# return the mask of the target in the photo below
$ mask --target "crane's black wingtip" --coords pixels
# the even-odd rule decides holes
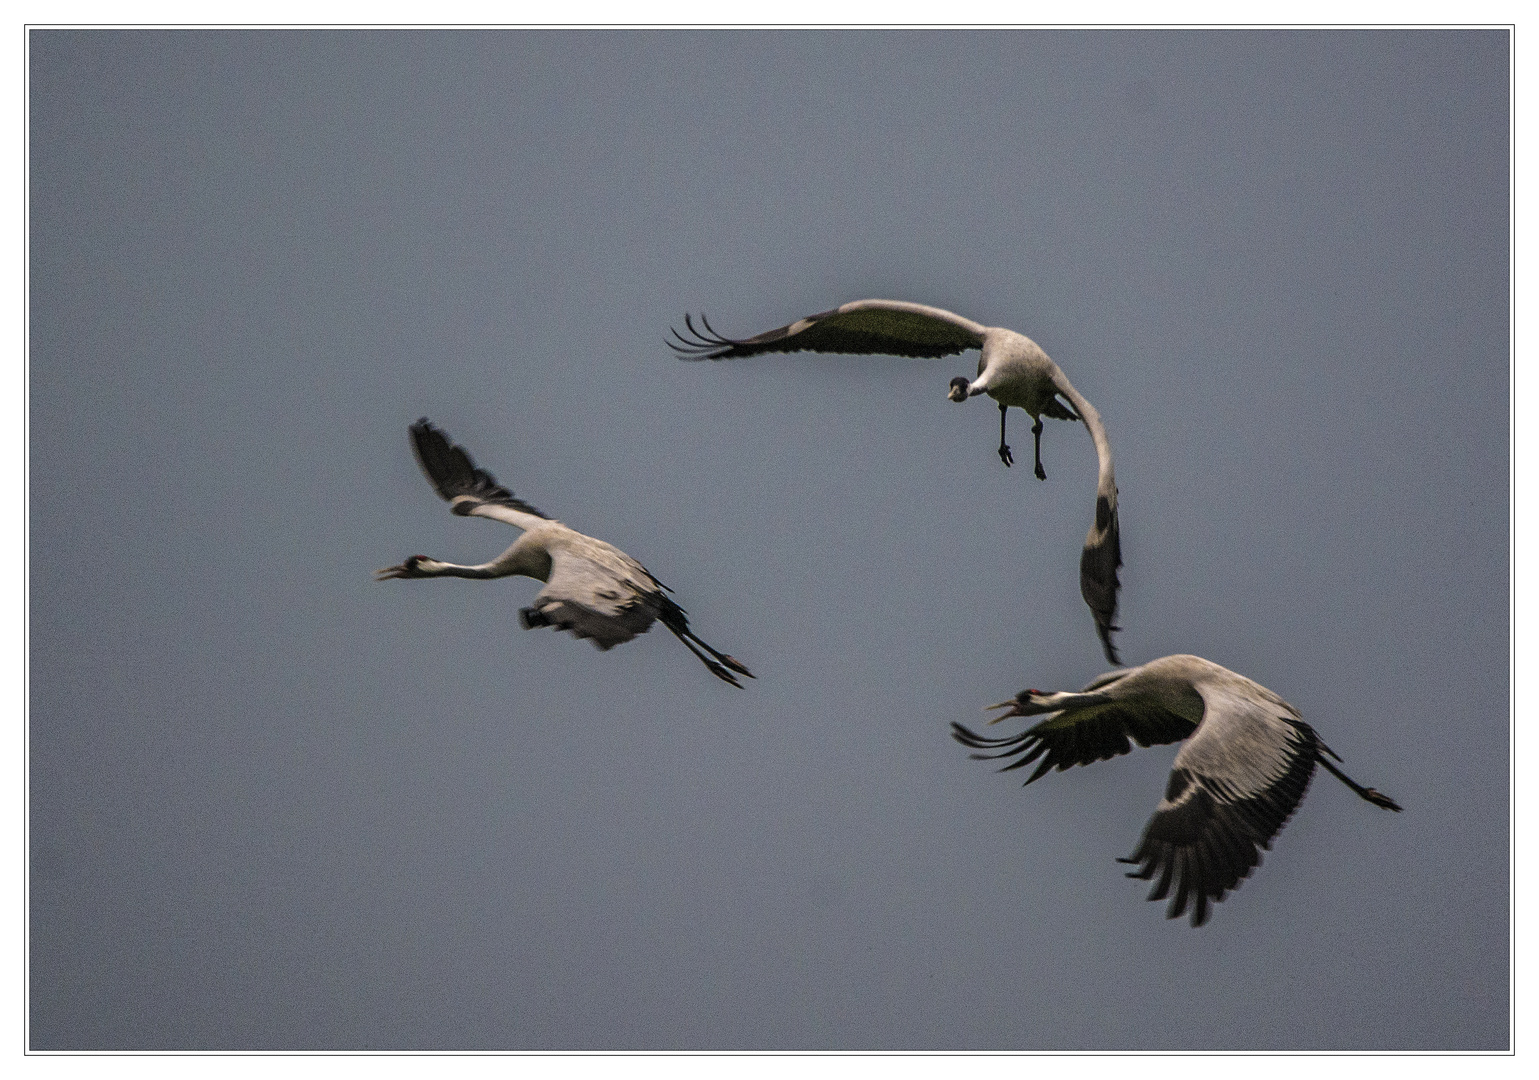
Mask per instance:
[[[1123,666],[1118,647],[1113,641],[1111,635],[1120,632],[1121,628],[1111,623],[1109,619],[1103,623],[1098,616],[1096,620],[1097,637],[1102,645],[1105,658],[1113,665],[1119,667]]]
[[[686,331],[682,333],[673,327],[669,328],[676,341],[665,342],[683,359],[694,361],[706,359],[719,359],[732,354],[732,350],[743,343],[714,331],[703,312],[700,316],[701,328],[697,329],[691,316],[687,311],[684,316]]]
[[[438,495],[451,503],[460,496],[471,496],[480,502],[496,503],[543,519],[550,517],[516,496],[486,471],[478,467],[468,452],[461,446],[453,444],[445,431],[435,425],[425,416],[409,426],[413,451],[420,467]],[[475,508],[472,504],[459,504],[452,509],[457,516],[465,516]]]
[[[983,749],[989,746],[990,741],[957,721],[951,721],[951,737],[956,741],[964,746],[974,749]],[[993,755],[974,754],[969,756],[978,760],[985,760]]]
[[[425,469],[429,460],[433,461],[441,470],[443,458],[453,455],[452,445],[446,432],[426,417],[422,417],[408,426],[413,447],[421,460],[424,453],[431,456],[423,460]]]
[[[679,339],[679,343],[665,338],[664,343],[676,354],[679,359],[692,362],[700,361],[708,358],[707,352],[700,346],[689,342],[680,335],[676,329],[670,327],[670,332]]]

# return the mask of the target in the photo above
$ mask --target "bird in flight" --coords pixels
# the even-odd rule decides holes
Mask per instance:
[[[1166,918],[1178,918],[1189,908],[1193,927],[1207,921],[1210,901],[1221,902],[1261,862],[1261,854],[1300,804],[1318,763],[1371,804],[1398,812],[1403,808],[1379,791],[1357,784],[1332,762],[1341,760],[1287,702],[1250,679],[1197,656],[1174,655],[1103,675],[1078,693],[1023,690],[1013,699],[988,708],[1007,710],[992,719],[1043,716],[1039,722],[1017,735],[991,740],[953,722],[953,737],[983,759],[1014,759],[1001,772],[1039,762],[1026,785],[1055,768],[1061,771],[1130,752],[1130,738],[1141,746],[1186,741],[1177,754],[1164,794],[1131,857],[1117,860],[1139,867],[1126,876],[1156,881],[1147,899],[1164,900],[1175,887]]]
[[[754,676],[741,662],[710,647],[689,629],[685,611],[665,593],[670,591],[638,562],[610,544],[578,532],[542,513],[515,495],[474,463],[463,447],[451,444],[445,433],[424,418],[409,426],[415,458],[438,494],[450,504],[454,515],[483,517],[509,524],[525,533],[499,556],[480,565],[459,565],[415,554],[400,564],[375,572],[376,580],[451,577],[487,579],[521,575],[545,582],[531,606],[519,610],[524,629],[548,626],[590,639],[603,651],[646,632],[654,621],[660,621],[718,678],[741,688],[735,675]]]
[[[1043,417],[1083,422],[1091,436],[1099,459],[1095,517],[1081,553],[1080,574],[1081,593],[1092,612],[1105,655],[1112,664],[1121,663],[1110,635],[1120,629],[1116,624],[1121,559],[1116,486],[1111,448],[1100,415],[1037,344],[1020,333],[1001,327],[987,327],[943,309],[902,301],[868,299],[849,303],[743,340],[717,334],[702,314],[698,330],[687,314],[684,334],[673,328],[669,346],[686,359],[722,359],[803,351],[936,358],[981,349],[976,378],[953,377],[947,396],[958,403],[983,393],[997,401],[1000,413],[1000,459],[1009,467],[1014,459],[1006,438],[1006,414],[1009,406],[1020,407],[1033,417],[1035,476],[1046,479],[1040,456]]]

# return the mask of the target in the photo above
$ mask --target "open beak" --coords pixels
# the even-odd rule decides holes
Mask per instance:
[[[995,709],[1005,709],[1010,710],[988,720],[989,724],[997,723],[1007,718],[1026,715],[1020,710],[1019,701],[1012,700],[985,707],[985,712]]]

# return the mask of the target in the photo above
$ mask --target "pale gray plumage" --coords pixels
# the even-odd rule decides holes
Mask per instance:
[[[485,517],[523,529],[525,534],[495,559],[479,565],[459,565],[418,555],[376,573],[377,580],[435,577],[495,578],[521,574],[545,582],[532,606],[519,611],[524,628],[550,626],[590,640],[604,651],[647,631],[654,621],[662,621],[719,679],[741,687],[733,673],[754,677],[739,661],[710,647],[690,631],[685,611],[666,594],[669,590],[637,561],[608,543],[577,532],[536,510],[475,465],[466,451],[451,442],[424,417],[410,427],[414,452],[426,476],[456,515]]]
[[[1094,520],[1080,556],[1081,593],[1092,612],[1105,655],[1111,663],[1121,663],[1110,635],[1120,629],[1116,626],[1121,558],[1116,484],[1111,447],[1099,414],[1034,341],[1004,327],[987,327],[946,310],[910,302],[870,299],[848,303],[750,338],[734,339],[718,335],[702,315],[700,330],[686,314],[686,335],[674,330],[670,347],[688,359],[723,359],[802,351],[930,357],[953,355],[971,349],[981,349],[976,379],[954,378],[947,396],[958,402],[985,393],[998,402],[1001,416],[999,456],[1008,467],[1014,459],[1005,439],[1006,410],[1013,405],[1034,417],[1035,475],[1046,480],[1040,456],[1042,417],[1082,421],[1092,436],[1098,457],[1098,480]]]
[[[1395,801],[1348,778],[1330,759],[1339,760],[1291,705],[1256,682],[1200,657],[1179,654],[1101,676],[1079,693],[1024,690],[1015,699],[988,708],[1009,710],[991,720],[1042,715],[1043,719],[1017,736],[989,740],[954,722],[952,735],[982,758],[1015,758],[1004,769],[1018,769],[1041,758],[1027,785],[1054,768],[1061,770],[1130,752],[1130,739],[1142,746],[1187,740],[1177,754],[1167,787],[1133,855],[1121,861],[1140,865],[1127,876],[1148,879],[1160,874],[1148,899],[1163,899],[1176,887],[1166,917],[1177,918],[1190,906],[1193,927],[1207,920],[1210,900],[1217,903],[1252,871],[1301,800],[1318,762],[1368,802],[1398,812]]]

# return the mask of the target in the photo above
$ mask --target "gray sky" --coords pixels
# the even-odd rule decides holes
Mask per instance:
[[[1502,32],[323,32],[33,32],[30,42],[31,1044],[33,1048],[1502,1048],[1508,1041],[1508,38]],[[1044,484],[1031,477],[1029,419],[1012,414],[1016,469],[996,459],[997,410],[943,396],[977,355],[934,361],[804,355],[686,365],[661,344],[686,308],[741,336],[868,295],[921,301],[1034,337],[1103,414],[1116,454],[1124,550],[1123,659],[1193,651],[1255,678],[1296,705],[1358,778],[1398,798],[1406,813],[1379,813],[1323,773],[1256,873],[1194,931],[1120,874],[1163,787],[1174,748],[1153,748],[1022,787],[968,757],[946,730],[1024,687],[1075,689],[1105,669],[1075,573],[1094,493],[1095,453],[1082,427],[1047,420]],[[416,469],[405,427],[426,414],[523,498],[634,555],[676,590],[698,633],[760,676],[741,692],[716,681],[662,629],[610,652],[516,622],[536,582],[371,582],[370,572],[415,552],[478,563],[517,536],[494,523],[453,518]]]

